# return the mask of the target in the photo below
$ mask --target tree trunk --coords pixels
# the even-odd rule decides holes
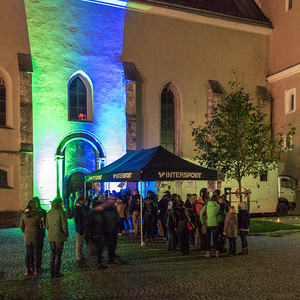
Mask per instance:
[[[239,196],[240,202],[242,202],[243,196],[242,186],[241,179],[238,180],[239,190]]]

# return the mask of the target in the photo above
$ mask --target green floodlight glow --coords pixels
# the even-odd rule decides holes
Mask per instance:
[[[34,175],[34,195],[39,196],[45,207],[49,208],[49,203],[56,197],[59,186],[60,194],[65,196],[67,175],[73,169],[81,166],[81,161],[76,162],[76,154],[74,154],[74,163],[65,164],[67,157],[56,155],[58,146],[62,138],[75,132],[85,133],[101,142],[101,147],[105,156],[105,162],[109,164],[123,155],[126,150],[126,92],[123,65],[119,58],[122,53],[125,10],[120,8],[125,7],[128,2],[120,0],[106,1],[82,0],[75,4],[73,0],[41,0],[37,1],[25,0],[27,18],[33,66],[32,81],[33,113]],[[68,82],[77,75],[82,76],[90,85],[92,96],[92,107],[93,117],[91,122],[77,122],[68,120]],[[91,167],[87,168],[87,172],[95,171],[96,163]],[[92,2],[96,5],[89,5],[83,2]],[[49,17],[50,10],[54,17]]]

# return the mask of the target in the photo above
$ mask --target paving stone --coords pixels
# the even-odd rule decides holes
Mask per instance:
[[[25,250],[22,232],[18,229],[0,229],[0,299],[100,299],[124,299],[128,300],[155,299],[300,299],[300,233],[282,237],[256,236],[249,237],[250,254],[246,256],[211,258],[205,258],[204,253],[191,249],[190,254],[184,257],[179,251],[167,251],[166,241],[158,240],[145,247],[141,247],[138,240],[125,236],[119,237],[117,252],[126,263],[119,266],[97,271],[96,266],[96,258],[87,256],[86,265],[78,266],[75,255],[75,238],[74,223],[69,222],[70,238],[65,244],[62,260],[62,272],[66,275],[58,279],[51,279],[49,269],[50,250],[48,244],[45,240],[42,265],[44,273],[37,277],[32,276],[24,277],[24,260]],[[240,241],[237,241],[239,251]]]

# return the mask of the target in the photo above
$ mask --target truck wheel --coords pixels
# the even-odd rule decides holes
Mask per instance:
[[[287,216],[288,214],[288,207],[286,203],[282,202],[278,203],[276,210],[277,215],[280,216]]]

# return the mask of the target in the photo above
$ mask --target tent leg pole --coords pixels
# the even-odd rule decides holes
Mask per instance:
[[[84,199],[86,199],[86,181],[84,181]]]
[[[143,239],[143,225],[142,218],[143,206],[142,189],[142,181],[140,181],[140,215],[138,221],[140,224],[139,223],[140,230],[140,234],[141,246],[145,246]]]

